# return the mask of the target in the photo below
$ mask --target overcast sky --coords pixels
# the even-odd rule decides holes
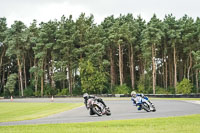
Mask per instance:
[[[96,23],[100,23],[104,18],[108,16],[113,15],[117,17],[122,14],[132,13],[136,17],[139,15],[147,21],[151,18],[154,13],[161,19],[163,19],[165,15],[171,13],[178,18],[179,18],[186,14],[193,18],[200,17],[200,0],[0,0],[0,17],[7,17],[7,22],[9,26],[14,23],[15,20],[20,20],[24,22],[28,27],[34,18],[39,22],[43,21],[44,22],[55,19],[60,20],[61,16],[64,15],[68,17],[71,13],[73,17],[76,20],[83,11],[88,16],[93,13]]]

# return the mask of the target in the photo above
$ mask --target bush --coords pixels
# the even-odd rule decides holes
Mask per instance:
[[[65,88],[60,91],[58,91],[57,96],[63,96],[68,94],[68,90],[69,89]]]
[[[148,87],[146,87],[142,84],[138,84],[137,88],[138,86],[138,92],[137,90],[138,93],[151,94],[153,93],[153,90],[152,86]]]
[[[56,95],[57,93],[56,89],[51,87],[50,85],[46,85],[44,89],[44,95],[49,96]]]
[[[170,94],[170,93],[167,89],[157,86],[156,87],[156,94]]]
[[[5,97],[9,97],[11,95],[9,90],[5,88],[4,89],[4,95]]]
[[[169,94],[175,94],[175,88],[174,87],[170,87],[166,89],[171,93]]]
[[[72,94],[75,95],[82,95],[82,91],[81,88],[77,87],[73,89]]]
[[[136,86],[138,87],[138,92],[142,93],[146,93],[144,84],[140,83]]]
[[[45,90],[44,94],[45,96],[49,96],[56,95],[57,91],[56,93],[56,89],[53,88],[49,88]]]
[[[17,79],[17,74],[16,73],[12,73],[14,74],[10,74],[8,77],[8,80],[7,80],[5,88],[7,88],[9,91],[11,95],[14,91]]]
[[[115,92],[114,90],[115,94],[129,94],[131,92],[131,88],[130,88],[125,84],[123,84],[123,85],[115,87]]]
[[[24,96],[33,96],[34,95],[34,91],[30,88],[28,88],[24,90]]]
[[[150,94],[148,93],[153,93],[152,87],[151,84],[151,79],[148,74],[144,74],[146,75],[141,75],[139,81],[137,81],[137,88],[139,93]]]
[[[41,96],[41,91],[38,90],[37,92],[34,92],[34,96]]]
[[[180,94],[190,94],[192,90],[193,86],[190,82],[191,81],[185,78],[181,81],[181,82],[177,84],[176,89],[177,87],[177,93]]]

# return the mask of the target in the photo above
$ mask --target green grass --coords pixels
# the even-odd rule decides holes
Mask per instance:
[[[200,98],[155,98],[149,97],[150,100],[185,100],[185,101],[189,100],[200,101]],[[108,101],[115,100],[131,100],[131,97],[121,97],[119,98],[103,98],[103,99]]]
[[[31,125],[9,126],[0,126],[0,132],[3,133],[56,133],[54,132],[61,133],[199,133],[200,129],[200,114],[196,114],[198,115],[183,116],[179,117],[157,118],[140,119],[124,120],[109,121],[101,122],[76,123],[66,124],[51,124]]]
[[[82,105],[82,103],[0,103],[0,122],[14,121],[25,120],[33,119],[42,117],[46,116],[60,112],[61,112],[72,109],[73,108],[78,107]]]
[[[151,98],[149,99],[162,100],[186,100],[184,101],[190,100],[199,101],[200,99],[200,98]]]

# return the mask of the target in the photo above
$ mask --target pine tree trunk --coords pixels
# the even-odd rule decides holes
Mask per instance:
[[[4,89],[5,81],[5,73],[4,66],[2,70],[3,70],[2,74],[3,73],[2,75],[1,88]]]
[[[165,87],[167,90],[168,86],[168,66],[167,68],[168,64],[167,66],[167,60],[166,58],[165,65]]]
[[[173,61],[173,57],[172,56],[168,56],[170,57],[168,61],[169,63],[168,62],[169,68],[169,86],[172,87],[173,85],[172,76],[173,78],[172,74],[173,76],[173,63],[174,65]]]
[[[186,78],[187,76],[187,69],[186,71],[187,67],[187,60],[184,66],[184,77],[182,78]]]
[[[74,70],[72,70],[72,91],[75,87],[75,81],[76,83],[75,79],[76,71]]]
[[[41,96],[43,96],[44,88],[44,74],[42,74],[41,79]]]
[[[116,79],[115,70],[115,66],[113,52],[113,50],[110,46],[110,71],[111,85],[111,90],[113,90],[113,86],[114,87],[116,83],[115,84]]]
[[[44,71],[45,69],[46,72],[44,78],[44,84],[46,85],[48,82],[50,85],[50,87],[52,83],[51,78],[51,71],[50,64],[48,63],[47,64],[45,59]],[[47,61],[48,62],[48,59]],[[46,75],[47,75],[47,76],[46,77]]]
[[[163,59],[164,63],[164,79],[163,77],[164,81],[164,88],[167,89],[168,87],[168,69],[167,56],[165,52],[165,49],[167,52],[167,42],[165,38],[164,47],[164,53],[163,51],[164,57],[164,61]]]
[[[152,67],[153,71],[152,69],[153,83],[153,94],[155,94],[156,78],[156,70],[155,57],[156,53],[155,52],[155,44],[153,44],[152,47]]]
[[[120,85],[123,85],[123,79],[124,81],[123,72],[123,50],[120,44],[118,45],[119,47],[119,67],[120,81]]]
[[[53,76],[54,74],[53,69],[54,67],[52,63],[51,67],[48,68],[50,68],[49,73],[50,71],[50,77],[51,81],[50,79],[51,83],[51,88],[55,88],[55,82]]]
[[[192,52],[190,50],[189,56],[189,60],[190,60],[187,74],[187,78],[189,81],[190,77],[190,72],[192,65]]]
[[[3,61],[3,57],[5,53],[5,51],[3,47],[3,51],[1,55],[0,62],[0,71],[1,73],[1,69]]]
[[[194,83],[194,76],[192,76],[191,81],[191,83]],[[195,72],[193,70],[191,74],[194,75],[195,75]]]
[[[63,80],[62,82],[63,90],[65,87],[65,80]]]
[[[38,72],[36,71],[34,72],[34,76],[35,84],[34,82],[35,90],[35,97],[37,95],[38,85]],[[34,65],[36,68],[36,59],[34,59]]]
[[[24,81],[25,89],[27,89],[27,83],[26,70],[26,66],[25,57],[23,55],[23,59],[24,65],[23,63],[24,67]]]
[[[197,68],[195,71],[196,84],[196,93],[199,93],[199,78],[198,80],[199,70]]]
[[[1,79],[1,70],[3,70],[3,72],[2,73],[4,73],[4,69],[1,69],[2,68],[2,64],[3,64],[3,56],[4,56],[5,51],[3,46],[3,51],[0,57],[0,79]],[[0,80],[0,93],[2,88],[3,88],[4,85],[3,85],[3,80],[4,80],[3,76],[2,76],[2,80]],[[2,75],[3,75],[3,74]]]
[[[131,44],[130,51],[130,59],[129,57],[130,61],[130,68],[131,82],[132,88],[134,91],[135,87],[135,71],[134,66],[135,68],[134,63],[134,59],[133,55],[134,57],[133,47]]]
[[[144,66],[145,62],[144,64],[145,61],[140,57],[139,58],[140,62],[139,60],[139,74],[142,75],[143,75],[145,70]]]
[[[72,82],[72,77],[71,64],[69,63],[68,67],[69,81],[69,92],[72,96],[72,85],[73,87]]]
[[[25,96],[23,94],[23,84],[22,71],[21,64],[19,58],[17,57],[18,68],[19,72],[20,83],[21,91],[21,96]]]
[[[178,64],[180,64],[179,67],[179,78],[180,80],[183,79],[184,73],[184,64],[183,66],[184,62],[183,61]]]
[[[42,72],[41,77],[41,96],[43,96],[44,88],[44,63],[43,65],[44,61],[42,61],[41,68]]]
[[[176,49],[174,44],[174,82],[175,94],[177,92],[176,88],[177,82],[177,68],[176,55]]]
[[[21,93],[21,88],[20,82],[20,78],[19,74],[20,75],[18,70],[18,80],[19,78],[18,82],[19,94],[20,97]],[[6,75],[9,76],[9,74]]]
[[[47,56],[44,60],[43,71],[43,95],[44,93],[45,89],[44,91],[45,87],[44,89],[45,85],[48,85],[46,84],[51,83],[49,73],[49,64],[47,63],[48,61]],[[46,73],[46,71],[47,71],[47,72]]]
[[[29,61],[30,69],[32,66],[32,61],[30,57],[29,56]],[[29,76],[30,80],[32,80],[33,75],[34,74],[30,73],[30,78]]]
[[[38,77],[35,71],[35,78],[34,76],[35,80],[35,96],[37,94],[38,86]]]
[[[65,80],[66,79],[62,80],[62,84],[63,90],[65,87],[65,83],[66,85]],[[67,75],[66,69],[62,67],[61,70],[63,73]]]
[[[163,63],[162,68],[161,76],[162,78],[160,82],[161,82],[161,85],[164,89],[165,87],[165,64],[164,60],[165,60],[164,52],[162,50],[162,62],[163,60],[162,65]],[[159,82],[159,81],[158,80],[158,82]]]

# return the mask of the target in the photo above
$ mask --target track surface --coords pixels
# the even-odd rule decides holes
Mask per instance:
[[[21,121],[7,122],[0,122],[0,126],[13,125],[18,125],[37,124],[41,124],[60,123],[65,123],[86,122],[98,121],[113,120],[131,119],[142,118],[154,118],[161,117],[178,116],[194,114],[200,114],[200,104],[196,104],[191,102],[184,101],[168,100],[152,100],[152,101],[155,105],[157,110],[156,112],[152,112],[138,111],[135,106],[133,106],[132,102],[129,100],[114,100],[110,99],[108,100],[104,100],[106,104],[110,107],[112,115],[110,116],[105,116],[99,117],[95,115],[94,116],[90,116],[89,114],[89,110],[86,109],[85,106],[82,106],[71,110],[56,114],[46,117],[38,119]],[[48,99],[41,99],[37,98],[39,99],[15,99],[14,103],[15,102],[50,102],[50,100]],[[83,102],[83,99],[77,98],[63,98],[59,99],[54,99],[54,102]],[[0,100],[0,102],[9,102],[9,100]]]

